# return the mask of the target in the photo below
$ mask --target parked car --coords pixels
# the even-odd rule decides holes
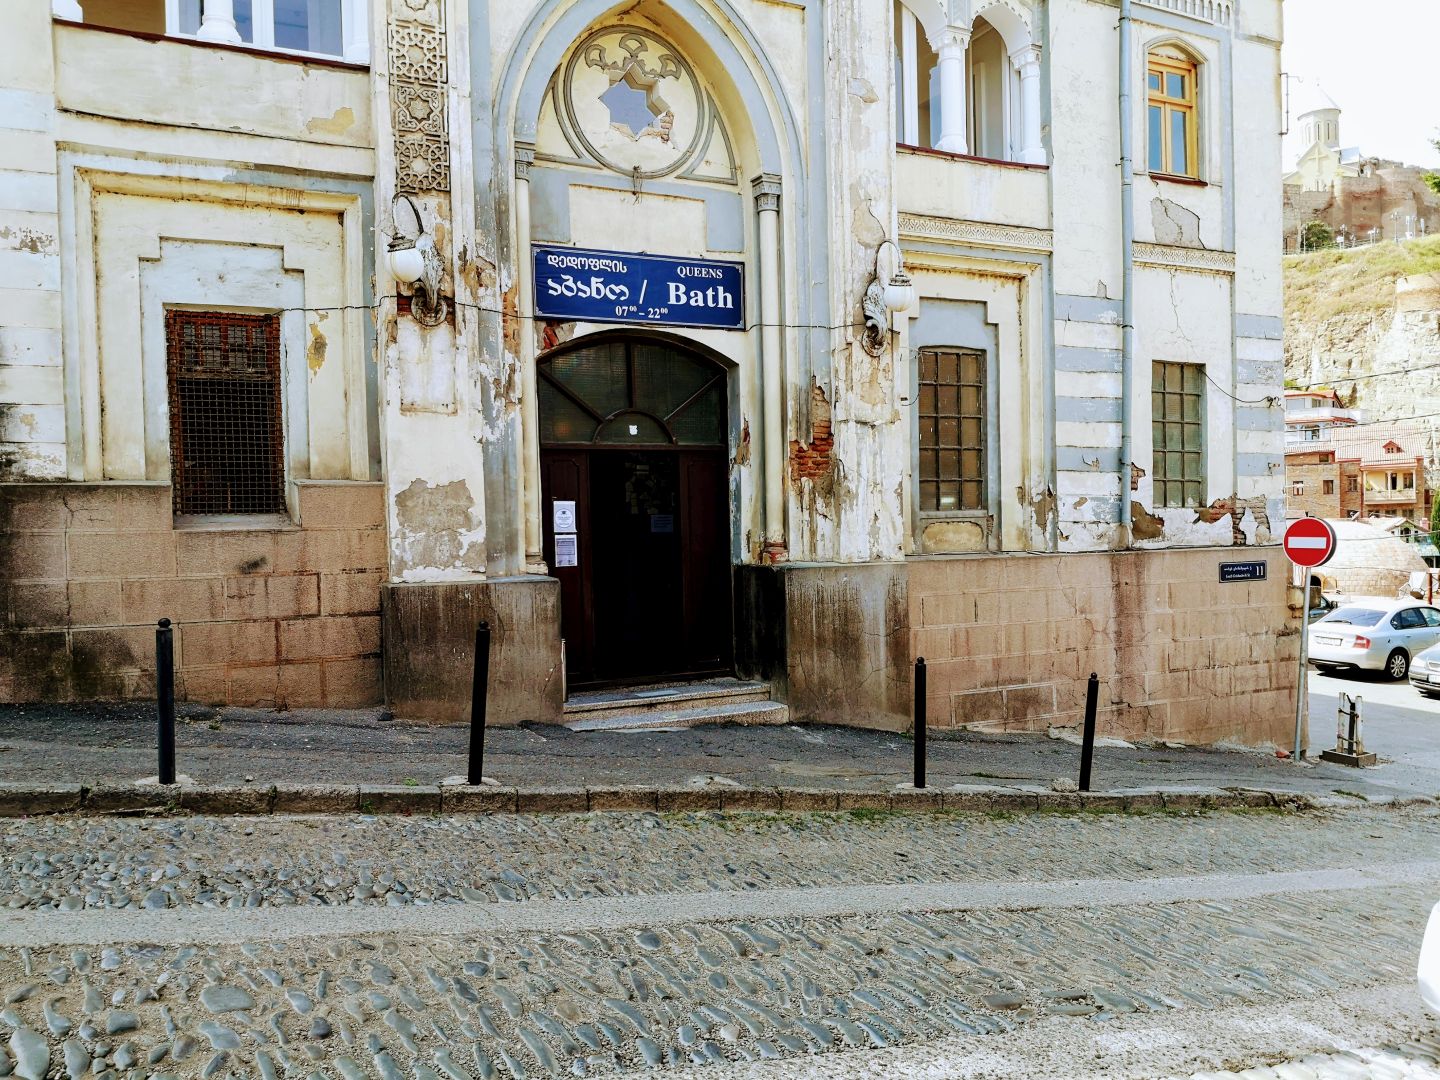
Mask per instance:
[[[1350,602],[1337,608],[1311,627],[1308,639],[1309,663],[1322,670],[1344,669],[1382,671],[1393,680],[1405,680],[1410,672],[1412,658],[1440,642],[1440,610],[1412,599],[1390,601]]]
[[[1432,909],[1423,940],[1418,963],[1418,978],[1420,995],[1424,1005],[1432,1014],[1440,1016],[1440,903]]]
[[[1409,677],[1410,684],[1423,696],[1432,698],[1440,696],[1440,645],[1436,645],[1416,655],[1412,660]]]

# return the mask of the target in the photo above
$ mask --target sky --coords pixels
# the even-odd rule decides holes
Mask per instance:
[[[1365,154],[1414,164],[1440,166],[1440,154],[1428,144],[1440,126],[1440,96],[1435,93],[1435,68],[1424,58],[1431,49],[1421,43],[1440,41],[1440,0],[1284,0],[1283,70],[1304,82],[1290,81],[1292,134],[1299,131],[1296,115],[1318,83],[1341,108],[1341,144],[1360,147]],[[1284,144],[1287,166],[1303,148],[1293,134]]]

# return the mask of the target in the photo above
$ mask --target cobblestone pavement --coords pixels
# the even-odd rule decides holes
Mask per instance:
[[[1413,1004],[1413,959],[1440,882],[1434,807],[1289,815],[1277,812],[1110,816],[624,814],[461,818],[53,819],[5,822],[0,841],[0,1077],[227,1077],[413,1080],[611,1075],[649,1069],[676,1076],[1135,1076],[1420,1076],[1436,1062],[1435,1025]]]

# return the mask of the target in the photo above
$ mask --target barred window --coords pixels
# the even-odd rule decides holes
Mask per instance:
[[[1204,470],[1204,373],[1202,365],[1162,362],[1152,363],[1152,408],[1153,468],[1155,505],[1165,507],[1197,507],[1203,504]]]
[[[280,357],[279,316],[172,310],[166,312],[167,363],[169,384],[173,499],[175,513],[184,515],[269,514],[285,511]]]
[[[919,353],[919,489],[921,510],[975,512],[988,510],[986,450],[986,354],[980,351],[957,349],[922,349]]]

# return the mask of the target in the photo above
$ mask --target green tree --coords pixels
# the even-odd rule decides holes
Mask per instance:
[[[1440,173],[1432,172],[1424,175],[1423,178],[1429,187],[1435,192],[1440,193]],[[1440,137],[1430,139],[1431,146],[1438,151],[1440,151]]]
[[[1430,539],[1432,544],[1440,549],[1440,492],[1432,493],[1432,507],[1430,517]]]
[[[1317,220],[1306,223],[1301,234],[1301,251],[1314,251],[1335,247],[1335,238],[1333,230],[1323,222]]]

